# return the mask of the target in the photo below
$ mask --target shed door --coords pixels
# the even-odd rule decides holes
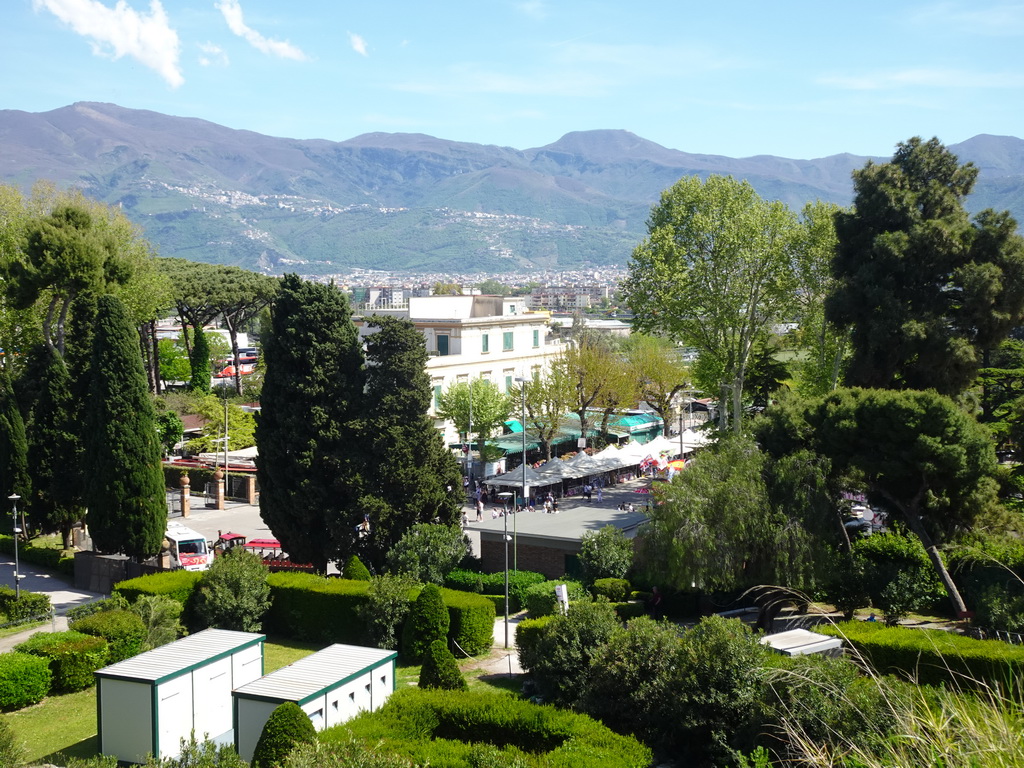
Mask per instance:
[[[232,730],[232,671],[230,658],[225,658],[194,670],[192,674],[194,691],[193,712],[193,719],[196,738],[202,742],[204,735],[209,739],[220,742],[225,734]]]

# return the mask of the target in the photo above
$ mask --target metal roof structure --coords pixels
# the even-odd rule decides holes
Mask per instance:
[[[564,510],[555,515],[542,512],[522,512],[514,516],[516,536],[552,541],[579,542],[586,531],[596,532],[609,524],[627,533],[634,530],[649,519],[644,513],[597,507],[583,507]],[[505,532],[505,519],[501,517],[477,522],[470,522],[465,529],[500,536]],[[511,533],[513,524],[510,520],[507,527]]]
[[[265,641],[263,634],[218,629],[207,629],[98,670],[94,673],[99,677],[149,682],[158,684],[228,656],[240,650]]]
[[[819,634],[805,629],[800,628],[767,635],[760,638],[760,642],[778,652],[788,656],[794,656],[823,653],[827,655],[838,654],[842,646],[842,639]]]
[[[397,651],[352,645],[334,644],[237,689],[232,693],[237,697],[276,702],[293,701],[301,705],[385,662],[392,661],[397,658]]]

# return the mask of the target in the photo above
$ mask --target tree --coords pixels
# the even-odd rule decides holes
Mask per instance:
[[[471,552],[469,540],[458,525],[428,524],[416,524],[406,531],[387,555],[387,567],[391,573],[405,575],[418,582],[443,585],[445,577]]]
[[[413,598],[415,585],[408,577],[385,574],[380,576],[368,577],[370,583],[366,599],[357,610],[366,627],[371,640],[378,647],[384,649],[397,649],[400,629],[409,613]]]
[[[68,482],[68,468],[77,467],[80,444],[76,431],[69,375],[64,360],[52,349],[40,345],[37,352],[43,356],[43,372],[37,385],[36,397],[30,409],[27,459],[32,471],[32,487],[29,505],[33,518],[44,530],[60,530],[65,550],[71,547],[71,531],[73,524],[84,516],[74,482]]]
[[[438,417],[452,421],[457,431],[472,440],[472,434],[477,434],[484,438],[488,437],[508,419],[511,408],[511,402],[509,396],[501,392],[495,384],[487,379],[475,378],[466,381],[457,381],[452,383],[441,393],[437,410]]]
[[[434,688],[446,690],[468,691],[469,687],[458,667],[454,656],[443,640],[435,640],[429,647],[425,655],[421,669],[418,684],[420,688]]]
[[[641,332],[660,334],[700,350],[701,357],[718,372],[718,387],[722,428],[726,428],[731,392],[733,428],[739,434],[747,362],[752,346],[765,329],[789,311],[794,297],[793,252],[797,220],[783,203],[762,201],[749,183],[713,175],[703,182],[697,177],[684,178],[663,193],[648,221],[648,237],[632,252],[625,295],[635,314],[634,327]]]
[[[549,460],[552,455],[552,443],[561,431],[563,417],[573,404],[573,392],[571,382],[562,366],[553,366],[544,374],[527,380],[512,392],[512,399],[522,399],[525,387],[525,400],[526,422],[523,426],[536,434],[542,452]]]
[[[479,284],[477,288],[480,294],[485,295],[490,295],[505,296],[511,294],[511,289],[494,279],[488,279]]]
[[[90,388],[84,416],[87,469],[86,497],[89,527],[96,547],[100,552],[115,553],[120,552],[140,562],[159,553],[165,529],[167,513],[161,455],[153,410],[139,353],[138,336],[120,300],[110,295],[98,299],[90,369]]]
[[[271,303],[279,287],[279,281],[275,278],[248,271],[237,267],[221,266],[219,272],[218,290],[214,293],[211,303],[218,311],[229,334],[232,361],[236,362],[234,379],[236,394],[241,394],[241,381],[240,366],[236,364],[239,358],[237,337],[240,330],[255,319],[265,307]]]
[[[434,584],[427,584],[416,598],[404,627],[402,638],[402,655],[411,663],[421,663],[432,642],[437,641],[446,642],[450,621],[450,617],[439,587]]]
[[[368,515],[370,531],[356,530],[356,516],[349,531],[351,544],[377,571],[382,568],[387,553],[412,526],[418,523],[457,524],[461,515],[462,486],[459,466],[427,414],[432,392],[426,369],[427,355],[423,336],[408,320],[378,316],[369,326],[375,329],[366,339],[366,388],[361,403],[362,417],[358,426],[359,446],[364,465],[365,489],[353,513]]]
[[[758,434],[766,450],[778,456],[804,447],[831,460],[835,474],[857,477],[866,486],[869,500],[903,519],[910,531],[919,538],[958,615],[967,608],[939,553],[939,544],[958,533],[969,529],[975,521],[992,509],[996,495],[994,448],[985,430],[947,398],[935,392],[842,389],[825,398],[808,402],[799,416],[791,412],[787,420],[772,418]]]
[[[200,437],[190,440],[186,447],[190,453],[215,452],[224,450],[223,439],[225,435],[225,413],[227,421],[228,451],[251,447],[255,442],[255,419],[253,415],[213,394],[209,394],[194,401],[194,409],[205,421],[204,432]]]
[[[201,626],[248,632],[258,632],[262,629],[262,618],[270,606],[270,588],[267,582],[269,571],[259,556],[240,547],[235,547],[224,552],[217,557],[197,588],[194,598],[194,613]]]
[[[446,283],[438,281],[431,286],[431,295],[462,295],[463,291],[461,285],[454,283]]]
[[[623,402],[628,402],[627,407],[636,403],[631,378],[620,375],[623,367],[607,343],[595,334],[584,330],[576,335],[575,343],[552,363],[552,367],[560,369],[569,385],[571,393],[571,408],[579,418],[581,434],[586,439],[592,428],[593,410],[611,403],[611,410],[621,408]]]
[[[626,369],[638,384],[639,398],[648,404],[662,419],[667,433],[674,416],[673,407],[678,395],[686,389],[690,378],[689,369],[681,359],[679,348],[669,340],[662,337],[633,333],[628,338],[625,345]]]
[[[20,412],[8,372],[6,367],[0,367],[0,491],[5,497],[16,493],[25,498],[30,498],[30,482],[27,460],[27,445],[24,422]]]
[[[777,349],[767,340],[762,338],[755,344],[749,360],[746,381],[751,404],[756,410],[763,410],[771,404],[771,400],[785,384],[790,377],[789,367],[776,357]]]
[[[624,578],[632,564],[633,554],[633,544],[620,529],[609,524],[597,531],[588,531],[582,535],[579,560],[588,582],[604,578]]]
[[[202,394],[209,393],[211,388],[211,356],[207,338],[202,326],[195,326],[192,349],[189,356],[190,376],[188,391]]]
[[[254,750],[252,764],[254,768],[278,768],[283,765],[289,753],[300,744],[313,744],[316,740],[316,730],[307,714],[295,702],[284,702],[275,708],[265,723]]]
[[[973,187],[979,170],[970,163],[964,165],[935,138],[925,142],[916,137],[899,145],[890,163],[870,163],[854,174],[854,210],[836,214],[837,251],[833,264],[835,283],[826,301],[826,315],[836,326],[851,326],[852,356],[845,376],[848,385],[881,388],[933,389],[951,396],[963,391],[974,378],[986,350],[994,348],[1024,316],[1024,240],[1016,232],[1016,223],[1008,214],[985,210],[970,221],[962,203]]]
[[[161,380],[172,382],[188,382],[192,376],[191,364],[188,356],[183,349],[175,340],[165,338],[158,341],[159,358],[159,368]]]
[[[351,580],[370,581],[372,577],[370,572],[354,553],[348,558],[342,571],[342,578]]]
[[[325,572],[328,560],[352,554],[352,532],[362,520],[357,501],[361,493],[363,462],[352,419],[361,413],[363,388],[362,351],[346,298],[334,286],[304,282],[296,275],[287,275],[275,300],[270,333],[262,345],[267,369],[255,435],[259,453],[256,461],[259,474],[261,516],[295,561],[313,563],[318,572]]]
[[[179,415],[175,411],[166,410],[159,413],[156,418],[160,443],[165,456],[170,454],[178,443],[182,440],[184,425]]]

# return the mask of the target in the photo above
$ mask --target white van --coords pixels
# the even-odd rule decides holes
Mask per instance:
[[[213,553],[209,547],[206,538],[201,534],[177,522],[170,522],[168,526],[165,535],[167,551],[170,557],[170,568],[197,571],[209,569],[213,559]]]

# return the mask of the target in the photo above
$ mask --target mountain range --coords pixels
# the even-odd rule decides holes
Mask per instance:
[[[525,150],[444,140],[421,134],[368,133],[342,142],[277,138],[203,121],[100,103],[78,103],[41,114],[0,109],[0,180],[27,190],[39,178],[78,188],[107,204],[119,205],[163,255],[238,266],[270,273],[337,274],[357,268],[425,272],[519,272],[538,269],[574,269],[624,264],[645,232],[646,218],[661,192],[683,176],[721,174],[747,179],[763,197],[781,200],[797,209],[816,198],[848,205],[852,196],[851,172],[870,158],[845,153],[806,161],[764,155],[738,159],[669,149],[620,129],[571,132],[552,144]],[[964,161],[973,161],[982,171],[967,207],[1007,209],[1024,221],[1024,141],[1014,137],[980,135],[949,147]]]

